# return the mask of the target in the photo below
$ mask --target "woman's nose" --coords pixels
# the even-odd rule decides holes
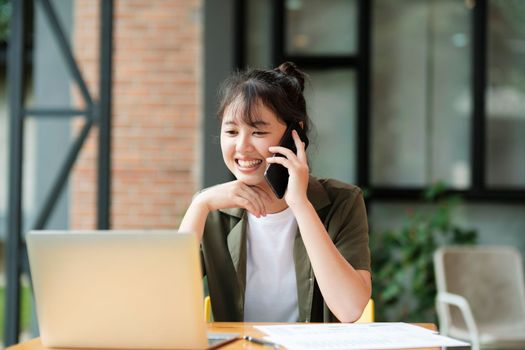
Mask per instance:
[[[244,134],[240,134],[237,140],[236,147],[236,151],[241,152],[247,152],[253,150],[253,146],[250,139],[249,135]]]

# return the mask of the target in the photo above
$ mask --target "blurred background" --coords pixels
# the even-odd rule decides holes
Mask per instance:
[[[231,178],[220,157],[216,116],[218,84],[235,69],[247,67],[273,68],[284,61],[293,61],[311,77],[306,92],[309,112],[315,126],[309,155],[313,175],[336,178],[362,187],[366,195],[374,271],[374,296],[377,320],[435,322],[432,252],[443,244],[510,245],[525,253],[525,0],[222,0],[97,0],[0,0],[0,234],[3,259],[0,307],[5,345],[37,334],[28,277],[23,235],[33,228],[60,229],[176,229],[195,191]]]

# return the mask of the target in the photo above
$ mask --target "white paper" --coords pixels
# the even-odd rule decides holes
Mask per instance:
[[[384,349],[418,348],[468,346],[470,344],[447,337],[439,335],[432,331],[421,327],[405,323],[378,323],[348,324],[313,324],[291,325],[274,325],[256,326],[256,328],[267,334],[266,338],[291,350],[308,350],[312,349],[323,350]]]

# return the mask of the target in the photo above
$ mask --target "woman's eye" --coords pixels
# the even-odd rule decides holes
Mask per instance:
[[[232,136],[237,134],[237,131],[235,130],[225,130],[224,133],[228,135],[232,135]]]
[[[263,136],[268,134],[268,132],[262,131],[254,131],[253,135],[254,134],[256,136]]]

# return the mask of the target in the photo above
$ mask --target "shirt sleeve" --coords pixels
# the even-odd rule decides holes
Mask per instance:
[[[369,244],[369,238],[368,223],[365,205],[362,192],[359,188],[355,187],[351,189],[346,189],[340,193],[334,202],[334,213],[329,224],[329,230],[333,233],[332,237],[335,245],[344,258],[357,270],[364,270],[371,271],[371,262]]]

